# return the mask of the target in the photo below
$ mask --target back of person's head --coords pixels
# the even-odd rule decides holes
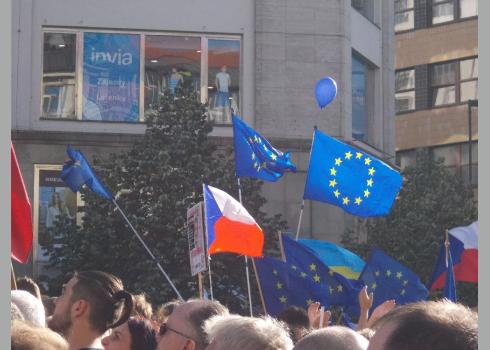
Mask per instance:
[[[90,306],[89,321],[93,329],[97,330],[98,332],[103,333],[110,328],[114,328],[124,323],[129,319],[131,311],[133,308],[133,300],[132,295],[125,291],[121,280],[114,275],[100,271],[83,271],[74,273],[75,282],[71,298],[72,303],[82,299],[87,301]]]
[[[196,350],[204,349],[205,345],[207,345],[207,336],[203,327],[205,322],[212,317],[219,315],[229,315],[229,312],[227,308],[217,301],[197,299],[192,299],[180,306],[189,305],[191,307],[187,317],[187,321],[191,327],[191,331],[194,335],[196,342]]]
[[[287,324],[290,331],[290,335],[294,343],[295,343],[305,335],[310,329],[310,325],[308,315],[306,310],[300,307],[294,306],[290,306],[278,314],[277,319]]]
[[[255,318],[253,317],[244,317],[237,315],[231,315],[227,316],[215,316],[205,322],[204,328],[208,336],[209,348],[213,350],[288,350],[293,347],[293,343],[289,336],[287,328],[283,323],[270,317]]]
[[[165,323],[167,319],[172,313],[176,306],[181,305],[183,302],[179,300],[174,300],[160,305],[154,315],[154,320],[160,323]]]
[[[295,345],[294,350],[366,350],[369,343],[367,339],[349,328],[341,326],[331,326],[326,328],[320,329],[312,332],[303,338]]]
[[[478,316],[467,307],[444,299],[440,301],[419,302],[396,308],[378,320],[373,326],[376,332],[371,341],[369,349],[384,350],[455,350],[463,349],[468,350],[478,350]]]
[[[131,336],[131,350],[155,350],[157,346],[156,331],[153,326],[150,320],[145,318],[135,317],[131,317],[127,323],[129,332]]]
[[[40,300],[41,300],[41,294],[40,289],[36,282],[32,279],[26,276],[22,277],[21,277],[16,280],[16,285],[18,290],[23,290],[27,291]]]
[[[368,340],[369,340],[373,337],[374,333],[375,333],[373,329],[369,328],[363,328],[362,330],[358,330],[357,332]]]
[[[152,319],[153,314],[152,305],[146,300],[146,296],[143,292],[142,294],[133,295],[133,310],[132,308],[131,316],[138,316],[143,317],[149,320]]]
[[[30,293],[24,290],[11,290],[11,302],[14,303],[22,315],[23,319],[33,324],[41,327],[45,327],[45,314],[44,307],[40,299],[38,299]]]
[[[68,344],[63,337],[47,328],[35,326],[19,320],[13,320],[11,328],[11,350],[68,350],[69,348]]]
[[[11,301],[10,304],[10,309],[11,321],[16,320],[24,320],[24,318],[20,310],[19,309],[16,305],[16,304]]]

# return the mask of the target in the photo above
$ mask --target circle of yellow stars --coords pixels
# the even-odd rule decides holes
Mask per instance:
[[[331,188],[333,195],[340,200],[343,206],[354,205],[360,206],[363,201],[368,199],[371,194],[371,192],[374,182],[373,178],[376,171],[374,167],[371,165],[372,159],[361,152],[355,152],[347,151],[344,155],[334,159],[334,165],[329,170],[330,179],[329,182],[329,188]],[[343,163],[346,163],[350,161],[361,161],[367,168],[367,172],[368,176],[363,194],[358,195],[353,198],[343,194],[340,190],[336,177],[339,170]]]
[[[406,289],[405,289],[408,285],[409,284],[409,280],[402,278],[404,277],[402,272],[394,272],[389,269],[388,268],[385,272],[378,270],[374,273],[376,279],[382,275],[382,274],[387,278],[388,278],[392,277],[401,282],[402,288],[399,293],[403,297],[406,293]],[[373,282],[370,286],[370,290],[374,292],[378,286],[377,282]]]
[[[254,135],[253,138],[251,137],[248,138],[249,144],[253,149],[254,142],[256,146],[263,151],[265,155],[267,155],[272,163],[276,161],[278,157],[271,149],[269,149],[265,143],[263,143],[262,139],[256,135]],[[251,158],[253,162],[253,166],[258,173],[262,169],[267,169],[267,162],[265,161],[261,163],[254,151],[252,149]],[[277,151],[280,156],[283,153]]]

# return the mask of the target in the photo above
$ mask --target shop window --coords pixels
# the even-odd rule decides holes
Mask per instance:
[[[395,31],[400,31],[409,30],[414,28],[414,0],[395,0]]]
[[[157,105],[159,98],[167,92],[175,93],[175,89],[184,84],[189,85],[199,96],[201,83],[201,37],[161,35],[145,35],[145,75],[144,79],[145,107],[145,111],[150,111]]]
[[[409,70],[398,71],[395,75],[395,103],[396,113],[413,110],[415,109],[415,69],[407,69]]]
[[[238,112],[239,106],[240,59],[240,41],[236,40],[208,39],[208,94],[209,112],[210,118],[218,124],[230,124],[232,111]]]
[[[76,38],[76,34],[72,33],[54,32],[45,32],[44,36],[43,69],[41,103],[42,103],[42,116],[46,118],[73,119],[76,118]]]

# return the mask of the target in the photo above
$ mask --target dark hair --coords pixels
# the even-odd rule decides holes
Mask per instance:
[[[41,294],[39,286],[38,286],[34,280],[26,276],[17,279],[16,283],[18,291],[19,290],[23,290],[27,291],[33,295],[40,300],[42,300],[41,298]]]
[[[461,350],[478,350],[478,315],[461,304],[453,303],[445,299],[440,301],[420,302],[406,305],[393,310],[378,320],[372,327],[378,329],[389,323],[394,325],[395,329],[389,335],[384,349],[391,350]]]
[[[203,328],[205,321],[216,315],[228,315],[228,309],[220,303],[216,301],[206,300],[190,300],[190,302],[196,302],[200,305],[189,313],[188,320],[193,330],[194,336],[196,343],[196,350],[200,350],[205,348],[208,345],[207,340],[207,336]]]
[[[115,276],[101,271],[84,271],[73,274],[77,281],[73,287],[72,302],[82,299],[86,300],[91,306],[90,310],[89,321],[92,327],[100,333],[104,333],[107,329],[116,327],[124,323],[129,319],[131,311],[133,307],[133,300],[132,295],[125,291],[121,280]]]
[[[286,323],[291,327],[302,327],[307,329],[310,327],[308,315],[306,310],[300,307],[294,306],[290,306],[278,314],[277,319]]]
[[[148,319],[136,317],[136,318],[131,317],[127,322],[128,327],[131,338],[131,350],[155,350],[157,346],[156,332],[152,324]]]

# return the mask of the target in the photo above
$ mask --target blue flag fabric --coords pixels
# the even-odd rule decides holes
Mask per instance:
[[[354,253],[333,243],[329,242],[311,239],[299,239],[298,242],[306,246],[312,250],[322,262],[335,272],[340,274],[349,279],[357,280],[365,265],[365,262],[358,256]]]
[[[363,217],[371,217],[387,215],[389,212],[402,184],[402,178],[399,173],[380,160],[376,158],[315,130],[305,189],[303,198],[332,204],[340,207],[350,214]]]
[[[296,167],[291,161],[289,152],[284,153],[274,148],[263,136],[247,125],[235,115],[233,115],[233,128],[234,136],[235,158],[236,173],[238,177],[252,177],[268,181],[275,182],[287,171],[296,172]]]
[[[90,165],[80,150],[74,150],[69,144],[67,147],[67,153],[70,158],[63,166],[63,169],[61,173],[61,178],[70,189],[74,192],[78,192],[80,188],[85,184],[94,192],[106,199],[111,200],[113,198],[111,194],[102,184],[96,176]]]
[[[457,302],[457,297],[455,280],[453,263],[450,249],[447,249],[447,272],[445,281],[444,294],[445,298],[446,298],[454,302]]]
[[[372,310],[382,303],[387,300],[394,299],[397,305],[401,305],[426,299],[428,295],[428,291],[415,273],[386,254],[379,249],[373,249],[360,278],[368,288],[368,293],[373,292],[374,298]]]
[[[333,271],[320,260],[311,249],[299,243],[287,235],[282,233],[282,243],[287,263],[303,278],[309,282],[311,286],[321,298],[317,299],[326,307],[331,306],[350,306],[355,305],[358,299],[358,293],[362,287],[362,283],[348,279],[338,273]]]

